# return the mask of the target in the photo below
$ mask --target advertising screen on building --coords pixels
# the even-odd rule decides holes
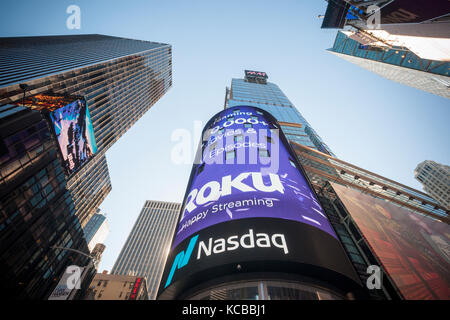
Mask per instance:
[[[228,221],[246,218],[278,218],[297,221],[316,227],[336,238],[332,228],[306,179],[298,168],[288,150],[280,141],[277,130],[263,114],[250,107],[235,107],[222,112],[207,129],[211,132],[204,146],[203,164],[199,166],[191,181],[190,188],[177,229],[173,247],[194,233],[209,226]],[[271,161],[264,165],[264,160]]]
[[[97,150],[93,127],[86,100],[80,96],[45,94],[37,94],[18,102],[17,105],[23,105],[31,109],[41,111],[48,115],[48,121],[57,140],[66,173],[70,175],[74,173],[84,164],[93,157]]]
[[[245,70],[245,73],[246,77],[255,77],[260,78],[267,79],[268,77],[266,73],[266,72],[257,71]]]
[[[260,109],[248,106],[236,106],[220,112],[209,121],[204,130],[202,144],[193,168],[162,280],[162,290],[181,279],[185,281],[194,275],[212,275],[214,267],[219,276],[230,271],[222,269],[235,263],[248,263],[245,270],[250,270],[255,261],[263,262],[254,264],[254,270],[269,270],[281,271],[286,263],[294,262],[295,266],[285,267],[299,271],[303,269],[297,264],[307,265],[308,272],[313,272],[311,266],[316,266],[321,270],[328,267],[338,279],[337,272],[351,279],[354,275],[347,258],[309,182],[305,177],[299,164],[289,147],[288,143],[275,119],[268,113]]]
[[[96,153],[97,147],[94,135],[93,127],[86,101],[83,99],[78,99],[62,107],[50,112],[49,116],[57,139],[64,163],[67,174],[70,175],[74,173]]]
[[[413,23],[418,23],[443,16],[450,13],[448,0],[413,0],[415,1],[407,0],[396,0],[381,8],[381,23],[384,24]]]
[[[362,193],[353,189],[332,183],[333,188],[350,215],[368,245],[380,262],[405,299],[450,299],[450,225],[418,214],[385,201]]]

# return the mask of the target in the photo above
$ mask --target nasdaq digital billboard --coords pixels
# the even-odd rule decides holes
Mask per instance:
[[[404,298],[414,300],[437,299],[450,300],[450,226],[446,223],[413,212],[390,203],[384,200],[367,195],[353,189],[333,183],[331,183],[336,194],[340,199],[373,253],[382,265]]]
[[[237,107],[221,112],[207,128],[203,149],[202,165],[198,166],[190,184],[190,190],[184,204],[172,247],[203,228],[219,223],[238,219],[259,217],[288,219],[305,223],[324,231],[337,238],[325,214],[311,188],[284,144],[280,142],[278,129],[263,114],[251,107]]]
[[[212,267],[219,268],[237,262],[265,261],[255,268],[265,270],[281,270],[280,261],[290,261],[328,268],[351,279],[355,274],[309,182],[302,171],[275,119],[265,111],[251,106],[237,106],[223,111],[212,118],[204,128],[201,148],[192,171],[161,284],[161,291],[176,281]]]
[[[62,107],[50,112],[49,115],[52,127],[57,140],[67,174],[70,175],[74,173],[96,153],[97,149],[92,123],[86,101],[85,99],[79,98]]]

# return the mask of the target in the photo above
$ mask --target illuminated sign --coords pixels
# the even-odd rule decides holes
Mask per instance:
[[[57,140],[67,174],[70,175],[74,173],[85,163],[93,157],[97,150],[93,127],[86,101],[83,99],[78,99],[65,106],[49,113],[50,120],[52,125],[55,136]]]
[[[18,102],[17,105],[24,105],[31,109],[41,111],[48,115],[47,119],[50,123],[50,126],[57,141],[65,170],[67,175],[73,174],[84,164],[93,157],[97,150],[93,127],[89,111],[86,100],[82,97],[78,96],[72,96],[45,94],[37,94]]]
[[[298,221],[318,228],[336,238],[335,234],[308,182],[297,166],[285,145],[280,142],[279,131],[264,114],[251,107],[234,107],[224,111],[212,121],[203,133],[211,135],[206,138],[203,154],[203,162],[200,166],[202,170],[194,175],[181,214],[172,248],[194,233],[215,224],[243,218],[268,217]]]
[[[142,278],[137,278],[137,279],[133,287],[132,291],[130,295],[130,300],[136,300],[137,295],[139,288],[141,284]]]
[[[449,13],[449,0],[416,0],[412,1],[408,0],[395,0],[380,10],[381,14],[381,23],[384,24],[413,23],[417,23],[422,22],[445,15]]]
[[[397,287],[402,296],[406,299],[415,300],[439,299],[450,300],[450,226],[446,223],[418,214],[390,203],[382,199],[376,198],[347,187],[332,183],[333,188],[373,253],[382,265],[389,276]]]
[[[201,148],[198,155],[199,162],[193,168],[169,254],[161,281],[159,295],[163,299],[175,296],[189,285],[196,285],[199,280],[205,280],[235,272],[236,264],[242,265],[245,270],[282,272],[288,270],[300,273],[304,271],[311,275],[329,272],[327,276],[342,284],[357,283],[357,277],[309,182],[304,174],[276,120],[266,111],[251,106],[237,106],[223,111],[212,118],[204,128]]]
[[[245,73],[246,77],[255,77],[267,79],[268,77],[266,73],[265,72],[253,71],[245,70]]]

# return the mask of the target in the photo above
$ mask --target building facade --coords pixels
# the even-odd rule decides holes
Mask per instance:
[[[172,58],[171,46],[166,44],[100,35],[75,35],[69,36],[27,37],[15,38],[0,38],[0,54],[3,58],[0,63],[1,72],[0,79],[0,105],[16,103],[20,103],[22,99],[45,93],[68,95],[77,95],[85,97],[91,116],[98,149],[95,157],[74,174],[67,180],[67,185],[72,195],[80,222],[84,227],[111,189],[105,153],[141,116],[163,96],[172,85]]]
[[[390,80],[438,95],[449,99],[450,79],[449,75],[450,67],[450,14],[447,0],[436,0],[431,7],[428,0],[405,1],[401,0],[379,0],[375,1],[363,0],[358,2],[347,0],[328,1],[326,12],[323,18],[322,28],[341,29],[337,34],[333,47],[329,51],[333,54],[356,65]]]
[[[109,228],[107,220],[105,215],[101,214],[99,208],[96,214],[92,216],[92,217],[83,229],[88,246],[90,251],[92,251],[96,245],[96,244],[100,243],[104,243],[109,233]]]
[[[89,252],[82,231],[111,189],[105,153],[138,119],[162,97],[172,85],[171,45],[100,35],[63,36],[0,38],[0,118],[2,123],[0,199],[2,203],[2,215],[0,219],[0,234],[2,246],[1,266],[8,285],[17,298],[43,299],[48,296],[67,266],[76,262],[81,266],[88,264],[84,258],[60,249],[52,250],[53,245]],[[69,97],[77,97],[78,104],[83,103],[85,115],[92,127],[91,140],[95,137],[96,147],[93,156],[73,173],[67,173],[63,165],[62,152],[54,120],[50,119],[52,112],[63,105],[57,104],[51,105],[51,101],[64,101]],[[42,108],[42,102],[49,102],[53,109]]]
[[[129,276],[109,274],[97,273],[91,284],[90,289],[92,292],[92,300],[148,300],[148,296],[145,277],[135,276]]]
[[[0,263],[3,294],[7,294],[9,299],[46,299],[58,282],[60,276],[68,265],[86,266],[90,261],[85,257],[68,251],[52,248],[52,246],[73,248],[88,253],[87,244],[79,220],[75,215],[76,209],[70,193],[67,188],[63,167],[58,157],[58,148],[52,137],[46,121],[39,112],[27,108],[6,105],[0,107]]]
[[[419,164],[414,171],[415,177],[418,181],[422,183],[423,187],[427,194],[428,194],[435,199],[444,207],[448,210],[450,210],[450,167],[446,165],[440,164],[430,160],[426,160]]]
[[[333,47],[329,49],[329,52],[343,59],[388,79],[406,85],[441,96],[446,98],[450,98],[449,88],[450,86],[450,64],[448,61],[450,54],[447,58],[447,61],[429,60],[420,58],[410,50],[404,48],[393,46],[387,49],[362,45],[357,41],[351,38],[343,32],[339,31],[336,37]]]
[[[312,127],[300,113],[276,84],[267,82],[268,76],[265,72],[251,71],[246,70],[244,79],[232,79],[231,88],[226,90],[225,108],[233,107],[239,105],[246,105],[258,107],[271,113],[279,122],[283,131],[289,140],[296,142],[329,154],[334,155],[329,148],[322,140]]]
[[[433,292],[427,292],[434,287],[422,279],[437,278],[437,269],[450,267],[450,261],[446,257],[443,262],[436,263],[438,254],[429,254],[438,246],[434,244],[427,248],[430,238],[411,237],[411,232],[414,228],[417,235],[429,233],[433,239],[443,244],[444,248],[440,255],[445,257],[448,253],[446,246],[445,232],[450,231],[449,211],[429,195],[397,182],[344,161],[299,144],[292,143],[294,151],[318,194],[325,211],[337,233],[363,283],[368,279],[367,268],[371,265],[381,266],[383,278],[380,290],[368,290],[371,299],[441,299],[446,296],[450,297],[450,293],[442,292],[439,296]],[[378,229],[364,235],[364,227],[371,224],[367,221],[359,225],[354,218],[357,214],[349,212],[339,197],[336,191],[340,185],[346,187],[349,191],[343,194],[352,193],[352,203],[357,204],[362,213],[366,211],[375,216],[376,212],[369,212],[375,207],[391,219],[395,213],[402,223],[386,220],[377,223]],[[412,260],[416,260],[421,256],[427,257],[428,261],[424,262],[423,270],[419,267],[401,271],[407,274],[399,275],[399,265],[391,265],[393,255],[400,261],[407,255]],[[395,231],[400,233],[407,239],[397,243],[395,237],[387,238],[390,228],[397,228],[401,225],[406,225],[409,219],[421,221],[423,225],[427,224],[438,227],[433,230],[430,226],[420,231],[419,225],[410,225],[409,230]],[[413,255],[411,249],[405,250],[400,244],[406,242],[414,243],[415,248],[424,248],[422,253]],[[411,276],[410,288],[404,288],[402,278]],[[440,279],[435,285],[447,286],[445,279]],[[377,232],[385,235],[376,240],[372,239]],[[387,257],[382,256],[376,249],[381,249]],[[432,270],[424,270],[431,265],[435,265]],[[437,230],[446,230],[442,236]],[[397,252],[390,252],[391,248],[396,248]],[[373,241],[368,243],[367,238]],[[374,207],[373,202],[378,202]]]
[[[111,273],[115,275],[141,275],[146,277],[147,281],[148,295],[150,300],[155,300],[170,244],[179,213],[180,209],[180,204],[176,203],[157,201],[146,201],[144,206],[119,255],[112,269]]]

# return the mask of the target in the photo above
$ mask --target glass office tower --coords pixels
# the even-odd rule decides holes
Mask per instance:
[[[352,39],[339,30],[333,46],[329,51],[343,59],[388,79],[450,99],[449,86],[450,88],[450,63],[447,61],[439,61],[422,59],[406,48],[394,47],[386,49],[361,45],[358,41]]]
[[[70,36],[21,37],[15,38],[0,38],[0,106],[7,104],[20,103],[24,97],[29,98],[42,93],[46,94],[77,95],[85,97],[92,120],[98,150],[95,157],[69,178],[67,184],[72,195],[80,222],[84,227],[111,189],[105,153],[142,115],[162,97],[172,85],[172,69],[171,46],[166,44],[100,35],[75,35]]]
[[[147,280],[148,296],[150,300],[156,299],[158,289],[175,227],[180,209],[180,204],[176,203],[157,201],[146,201],[144,206],[114,265],[111,274],[122,275],[144,276]]]
[[[0,218],[1,268],[10,271],[4,272],[10,284],[10,291],[15,298],[45,299],[57,283],[65,267],[82,258],[49,248],[55,245],[88,252],[82,229],[94,214],[111,189],[111,185],[105,153],[138,119],[162,97],[172,85],[171,46],[166,44],[99,35],[77,35],[73,36],[56,36],[0,38],[0,116],[2,131],[0,148],[2,160],[0,164],[0,190],[1,214]],[[96,144],[88,160],[69,173],[65,169],[61,143],[53,112],[67,107],[74,108],[73,103],[58,105],[60,101],[68,100],[68,97],[77,97],[74,103],[83,105],[83,114],[89,122],[90,134],[89,139]],[[68,129],[76,144],[67,143],[67,149],[78,149],[80,136]],[[42,109],[41,102],[57,102],[54,109]],[[79,266],[85,266],[88,262],[79,262]]]
[[[331,151],[311,126],[295,107],[284,94],[276,84],[267,82],[268,75],[264,72],[251,71],[245,70],[245,79],[232,79],[231,87],[226,94],[225,108],[241,105],[248,105],[258,107],[271,113],[279,122],[283,131],[288,139],[328,154],[333,155]]]
[[[5,105],[0,107],[0,278],[3,294],[9,299],[45,299],[59,280],[60,276],[68,265],[86,266],[89,262],[88,258],[71,252],[52,248],[52,246],[67,247],[85,252],[89,252],[79,220],[75,215],[76,210],[70,192],[67,190],[63,167],[58,157],[58,148],[50,133],[47,123],[40,112],[23,107]]]
[[[83,229],[88,246],[90,251],[92,251],[96,245],[96,244],[100,243],[104,243],[109,233],[109,228],[107,220],[105,215],[101,214],[100,209],[98,209],[96,215],[95,213]]]

